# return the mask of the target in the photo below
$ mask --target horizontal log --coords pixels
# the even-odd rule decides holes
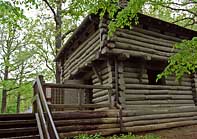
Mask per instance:
[[[98,79],[94,80],[93,85],[105,85],[110,84],[114,82],[116,82],[112,79],[113,80],[106,78],[108,79],[102,80],[102,84],[100,83]]]
[[[84,67],[91,66],[89,65],[93,62],[92,61],[96,60],[96,53],[91,55],[90,53],[90,56],[85,57],[89,59],[86,59],[86,61],[84,61],[81,63],[82,64],[77,67],[76,66],[74,67],[63,75],[65,79],[69,79],[70,76],[74,75],[78,72],[80,72],[78,71],[84,68]]]
[[[54,120],[66,120],[73,119],[71,120],[76,119],[87,119],[102,118],[108,118],[117,117],[118,115],[118,110],[114,110],[102,111],[87,111],[83,110],[85,111],[81,111],[73,112],[74,111],[68,112],[53,112],[52,115]]]
[[[124,41],[121,39],[117,39],[114,41],[118,41],[116,42],[115,43],[115,47],[121,49],[128,50],[132,50],[146,53],[151,54],[153,54],[161,56],[169,57],[173,55],[175,53],[170,52],[173,50],[168,50],[167,48],[167,50],[163,52],[163,50],[158,50],[159,48],[158,49],[154,48],[145,47],[141,46],[145,44],[140,45],[138,44],[139,45],[135,44],[131,44],[131,42],[126,42],[126,40]]]
[[[124,123],[124,127],[128,127],[139,126],[144,125],[157,124],[166,123],[175,122],[179,122],[191,120],[197,120],[197,116],[191,116],[193,117],[188,117],[174,118],[157,119],[149,120],[144,120],[136,121],[126,122]]]
[[[173,47],[175,43],[178,43],[174,41],[170,41],[163,39],[159,39],[158,37],[154,37],[150,36],[137,32],[136,32],[132,30],[118,30],[117,32],[116,30],[116,35],[119,36],[130,39],[133,39],[141,41],[150,43],[158,45],[162,45],[168,47]]]
[[[127,95],[126,94],[125,99],[129,101],[130,100],[163,100],[167,99],[182,100],[192,100],[193,98],[193,96],[191,95]]]
[[[103,96],[108,94],[108,90],[103,90],[95,93],[94,91],[93,94],[93,98],[95,98]]]
[[[192,84],[192,82],[187,82],[183,81],[179,82],[166,80],[165,83],[166,81],[166,85],[176,85],[187,86],[191,86]]]
[[[140,68],[136,68],[130,67],[125,65],[124,70],[123,76],[126,72],[126,74],[130,73],[139,75],[140,71]],[[144,72],[144,74],[145,74],[145,73]]]
[[[67,67],[65,68],[64,72],[65,76],[69,74],[73,75],[79,71],[79,69],[84,67],[85,66],[86,66],[92,62],[90,61],[94,61],[92,60],[96,59],[96,49],[99,49],[98,45],[98,41],[97,44],[93,44],[98,46],[91,46],[95,48],[95,50],[90,50],[90,51],[87,55],[86,54],[84,58],[82,57],[81,57],[77,59],[75,59],[75,61]]]
[[[93,44],[94,44],[95,41],[99,39],[99,31],[95,32],[89,39],[86,40],[88,41],[86,41],[75,50],[73,54],[72,52],[72,55],[65,61],[64,66],[65,67],[69,66],[73,61],[74,60],[78,58],[81,54],[87,50],[87,48],[88,48]]]
[[[154,54],[150,54],[142,52],[131,50],[127,50],[115,48],[114,48],[110,50],[106,50],[106,53],[115,54],[125,54],[136,57],[144,57],[145,59],[149,58],[148,59],[152,58],[153,59],[164,60],[168,60],[168,57],[156,55]]]
[[[93,119],[83,119],[67,120],[61,120],[55,121],[55,125],[58,126],[63,126],[68,125],[66,126],[73,125],[87,125],[102,124],[109,124],[116,123],[118,122],[118,118],[95,118]]]
[[[139,78],[139,74],[141,73],[136,73],[126,72],[127,71],[123,72],[124,78]],[[142,80],[143,79],[148,79],[148,75],[144,73],[141,75]],[[137,72],[137,71],[136,70],[136,72]],[[138,72],[139,72],[139,71],[138,70]]]
[[[159,105],[165,104],[169,104],[184,105],[188,105],[186,104],[190,105],[194,105],[194,102],[193,101],[181,100],[145,100],[143,101],[138,100],[134,101],[127,101],[125,102],[129,105],[150,105],[154,104],[152,105],[157,104],[161,104]]]
[[[126,84],[126,86],[125,84],[126,88],[130,88],[135,89],[133,88],[138,89],[145,89],[143,88],[154,90],[158,90],[156,89],[163,90],[169,90],[167,89],[176,90],[191,90],[192,88],[188,86],[187,87],[185,86],[174,86],[160,85],[148,85],[142,84],[144,85],[136,84]]]
[[[137,79],[131,78],[124,78],[125,85],[126,84],[137,84],[135,83],[148,84],[149,83],[148,79],[138,79],[139,77]],[[121,80],[120,81],[121,83]]]
[[[104,95],[106,96],[98,97],[94,98],[92,101],[92,102],[97,103],[102,102],[108,100],[108,95]]]
[[[193,106],[195,105],[191,103],[189,104],[185,104],[187,105],[183,104],[156,104],[146,105],[148,104],[144,105],[134,105],[136,104],[132,105],[128,105],[127,102],[127,100],[124,108],[128,110],[132,110],[141,109],[143,110],[148,109],[146,110],[155,109],[163,109],[174,108],[182,106]]]
[[[166,35],[152,31],[143,29],[138,27],[133,27],[132,30],[138,32],[151,36],[157,37],[159,39],[160,38],[168,40],[177,42],[181,42],[181,39],[176,37]]]
[[[105,104],[83,104],[79,105],[75,104],[49,104],[47,105],[51,108],[60,109],[65,109],[69,108],[67,109],[74,108],[96,108],[109,107],[109,103]]]
[[[86,52],[78,58],[76,58],[67,68],[66,66],[64,72],[68,72],[67,71],[71,72],[75,70],[81,66],[79,65],[83,65],[80,67],[82,67],[87,63],[93,59],[95,56],[96,58],[96,53],[99,48],[99,40],[97,40],[97,42],[90,47],[90,50],[86,50]]]
[[[114,92],[113,87],[114,89],[114,84],[110,83],[102,85],[104,86],[108,86],[111,87]],[[107,90],[105,89],[93,89],[93,92],[96,92],[94,93],[99,92],[103,90]]]
[[[81,62],[85,60],[85,58],[86,60],[88,55],[88,57],[97,51],[95,50],[98,50],[99,48],[99,42],[101,41],[98,40],[93,43],[95,44],[93,44],[88,48],[90,49],[85,49],[87,50],[80,55],[79,56],[79,57],[74,60],[73,63],[71,63],[70,67],[74,66],[72,65],[77,65],[81,64]]]
[[[78,84],[63,84],[55,83],[57,84],[53,83],[44,83],[43,86],[47,88],[66,88],[81,89],[111,89],[111,87],[109,86],[98,85],[96,86],[97,85],[92,85]]]
[[[108,78],[110,73],[112,72],[108,71],[108,69],[104,69],[104,70],[98,72],[101,78],[102,80],[103,78],[103,80]],[[92,76],[93,82],[96,78],[97,80],[97,76],[95,75]]]
[[[144,115],[148,115],[163,114],[178,113],[184,113],[197,112],[197,107],[193,106],[183,106],[179,107],[172,108],[162,109],[164,108],[160,109],[146,109],[148,110],[144,109],[132,110],[133,111],[128,110],[124,110],[122,113],[123,116],[126,117],[130,117]]]
[[[186,75],[184,75],[180,80],[180,81],[191,82],[192,82],[192,79]],[[174,76],[169,76],[165,79],[167,80],[171,80],[174,81],[179,82],[177,81],[176,81],[176,77]]]
[[[113,77],[108,77],[104,79],[102,79],[103,84],[111,83],[110,84],[113,82],[115,82],[115,78]],[[95,79],[91,82],[96,85],[96,84],[100,83],[98,79]]]
[[[174,118],[187,117],[196,116],[197,112],[189,112],[185,113],[179,113],[163,114],[155,114],[147,115],[143,115],[128,117],[123,117],[123,121],[124,123],[127,122],[135,121],[144,120],[150,120],[159,119],[170,118]]]
[[[150,94],[154,94],[156,95],[159,94],[157,95],[162,94],[170,94],[177,95],[175,94],[180,95],[192,95],[192,91],[190,90],[186,91],[188,90],[183,91],[181,90],[169,90],[172,88],[170,88],[166,90],[161,89],[163,90],[154,90],[148,89],[150,90],[146,89],[142,89],[138,90],[134,89],[126,89],[125,92],[127,94],[148,94],[146,95]]]
[[[188,121],[177,122],[173,122],[167,123],[157,124],[142,126],[141,126],[125,127],[124,130],[124,132],[131,132],[133,133],[145,131],[149,131],[163,129],[167,129],[171,128],[176,127],[186,126],[193,125],[197,124],[197,121],[192,120],[188,120]]]
[[[105,104],[109,103],[109,100],[105,100],[105,101],[98,102],[95,104]],[[101,108],[101,111],[105,111],[105,109],[102,110]]]
[[[172,48],[174,47],[169,48],[171,47],[160,46],[162,45],[157,45],[145,42],[139,41],[134,40],[121,37],[116,37],[116,35],[113,39],[114,42],[115,40],[115,45],[116,45],[115,47],[121,48],[121,47],[125,49],[126,49],[126,46],[129,50],[129,48],[133,48],[133,50],[137,50],[147,52],[154,54],[157,54],[163,56],[169,56],[173,54],[172,52],[179,52],[175,49]],[[151,51],[152,49],[152,53]]]
[[[129,34],[141,37],[152,40],[158,41],[163,43],[172,44],[172,45],[176,43],[177,43],[177,41],[167,40],[169,39],[164,39],[152,36],[149,34],[145,34],[138,31],[125,29],[118,29],[118,31],[123,32],[127,34]]]

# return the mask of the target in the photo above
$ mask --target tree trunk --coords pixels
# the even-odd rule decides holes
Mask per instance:
[[[20,109],[21,97],[20,93],[18,91],[17,98],[17,113],[20,113]]]
[[[5,113],[6,112],[7,102],[7,91],[5,87],[4,87],[2,91],[2,100],[1,113]],[[9,71],[8,70],[8,66],[5,66],[4,73],[4,81],[8,80],[8,75]]]
[[[60,0],[58,1],[57,2],[57,10],[55,20],[56,18],[55,22],[56,20],[56,34],[55,41],[56,49],[56,53],[58,53],[58,51],[61,47],[62,40],[61,36],[62,36],[61,32],[62,24],[61,14],[62,6],[62,1]],[[59,63],[60,62],[56,62],[56,82],[59,83],[60,83],[60,75],[61,71],[60,68],[61,70]]]

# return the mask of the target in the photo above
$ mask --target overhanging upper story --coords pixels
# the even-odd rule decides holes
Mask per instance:
[[[108,21],[105,19],[101,21],[98,16],[94,15],[90,15],[86,17],[82,23],[59,52],[55,60],[61,62],[62,81],[65,79],[72,79],[76,75],[84,75],[82,73],[92,70],[91,65],[96,64],[95,60],[111,58],[113,56],[118,57],[116,56],[128,58],[133,57],[139,57],[143,58],[147,60],[160,60],[165,62],[171,55],[178,51],[173,48],[174,44],[184,39],[190,39],[195,36],[197,36],[197,32],[192,30],[187,29],[149,16],[141,14],[139,14],[139,25],[133,25],[133,28],[131,30],[127,29],[118,29],[112,37],[108,37],[107,32],[108,31],[107,26]]]

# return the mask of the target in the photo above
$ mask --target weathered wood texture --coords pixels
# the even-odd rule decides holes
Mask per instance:
[[[128,109],[141,109],[162,108],[169,107],[190,106],[194,106],[194,101],[192,91],[192,79],[185,75],[180,81],[176,81],[174,76],[169,76],[169,77],[165,79],[166,83],[165,85],[150,85],[149,82],[146,65],[141,61],[134,60],[130,59],[131,60],[124,61],[122,66],[122,74],[119,74],[120,94],[120,101],[123,108]]]
[[[120,29],[117,30],[115,34],[110,40],[114,42],[114,48],[110,50],[111,53],[115,53],[116,54],[120,53],[127,54],[131,56],[146,57],[154,59],[166,60],[172,55],[179,50],[173,48],[174,44],[181,41],[181,39],[179,38],[173,37],[156,32],[148,30],[143,29],[138,27],[134,27],[132,30]]]
[[[57,129],[61,138],[70,137],[72,137],[81,134],[86,134],[84,133],[90,134],[94,134],[99,133],[102,135],[109,135],[113,134],[120,133],[120,131],[118,119],[119,119],[118,116],[119,110],[109,110],[105,111],[89,111],[67,112],[57,113],[53,113],[53,116],[55,120],[55,124],[57,127]]]
[[[140,111],[138,110],[126,111],[124,110],[122,114],[123,118],[122,122],[123,128],[120,130],[123,132],[133,132],[131,133],[139,132],[155,130],[176,127],[191,125],[197,124],[197,118],[196,113],[197,115],[197,111],[196,107],[188,107],[184,106],[186,107],[174,108],[163,109],[145,110]]]
[[[110,87],[114,88],[114,84],[113,84],[115,81],[113,77],[114,73],[113,74],[112,69],[110,61],[105,61],[101,63],[96,66],[98,73],[98,75],[97,76],[95,72],[92,76],[92,83],[93,85],[97,85],[112,86]],[[113,103],[114,94],[113,93],[111,98],[109,98],[109,90],[99,89],[94,89],[92,90],[93,92],[93,97],[92,102],[96,104],[101,104],[110,102],[109,101],[109,99],[111,99]]]
[[[76,48],[76,50],[72,53],[70,55],[67,59],[63,60],[65,61],[63,65],[64,67],[63,76],[63,81],[67,79],[72,75],[76,74],[79,70],[81,68],[86,66],[90,63],[95,59],[96,59],[97,52],[99,51],[100,45],[99,31],[97,31],[84,42]]]
[[[194,72],[193,79],[192,86],[193,98],[196,106],[197,104],[197,74],[195,73]]]
[[[96,111],[85,111],[69,112],[53,113],[53,117],[55,121],[55,124],[59,133],[60,137],[64,138],[67,137],[72,137],[81,134],[94,134],[99,133],[102,135],[107,135],[132,132],[133,133],[151,131],[161,129],[184,126],[193,125],[197,124],[197,107],[185,107],[161,109],[143,110],[121,110],[123,111],[118,110]]]

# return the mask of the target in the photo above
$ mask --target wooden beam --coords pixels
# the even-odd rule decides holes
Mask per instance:
[[[95,85],[91,85],[77,84],[58,84],[50,83],[46,83],[42,85],[45,86],[47,88],[72,88],[77,89],[75,88],[79,89],[81,88],[84,89],[111,89],[111,87],[109,86]]]
[[[115,105],[119,104],[118,103],[119,94],[119,90],[118,87],[119,89],[118,84],[119,84],[118,81],[118,63],[117,58],[114,57],[115,71]]]
[[[101,85],[103,84],[102,79],[94,64],[92,64],[92,69],[99,81]]]

